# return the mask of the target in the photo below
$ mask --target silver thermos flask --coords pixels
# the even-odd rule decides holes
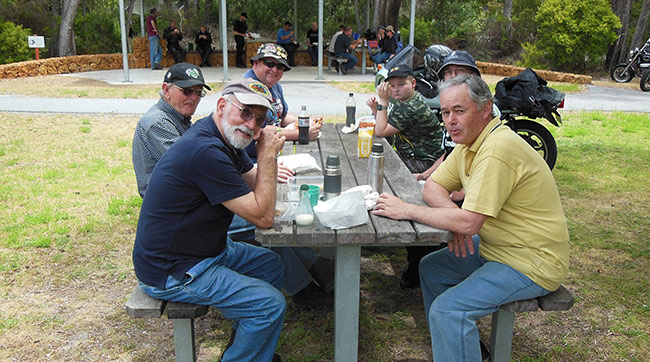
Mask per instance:
[[[339,156],[333,155],[328,155],[326,160],[326,164],[324,176],[324,200],[326,201],[340,195],[342,189],[341,185],[342,173]]]
[[[383,192],[384,164],[384,152],[383,147],[381,143],[373,143],[371,150],[371,153],[369,157],[368,174],[368,183],[372,188],[372,189],[380,194]]]

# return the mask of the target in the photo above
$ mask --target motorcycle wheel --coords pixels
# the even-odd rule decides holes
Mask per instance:
[[[650,70],[646,70],[640,82],[640,88],[645,92],[646,92],[650,91]]]
[[[611,79],[619,83],[623,83],[630,82],[634,76],[634,74],[630,67],[626,70],[627,64],[625,63],[621,63],[612,68],[610,73]]]
[[[516,119],[518,120],[507,122],[508,126],[527,142],[533,149],[541,155],[551,170],[553,169],[557,159],[557,146],[553,136],[548,129],[538,122],[526,119]]]

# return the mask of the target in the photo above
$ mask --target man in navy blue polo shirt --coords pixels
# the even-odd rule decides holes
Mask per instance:
[[[277,167],[276,156],[286,140],[272,128],[260,129],[266,120],[267,110],[272,108],[269,89],[262,83],[249,79],[226,85],[213,114],[198,121],[163,155],[154,170],[142,204],[133,253],[134,268],[142,289],[154,298],[212,306],[216,308],[227,318],[233,320],[233,337],[222,357],[222,361],[278,361],[279,357],[274,353],[281,330],[286,308],[286,301],[279,289],[282,285],[283,270],[279,256],[267,249],[244,243],[233,242],[226,234],[234,212],[259,227],[271,227],[274,218]],[[258,160],[255,168],[243,149],[257,136]]]

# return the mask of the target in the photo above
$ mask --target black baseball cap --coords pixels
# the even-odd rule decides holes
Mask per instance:
[[[164,83],[172,83],[182,88],[188,88],[193,86],[200,85],[208,90],[212,89],[206,84],[200,68],[192,64],[183,62],[184,63],[177,63],[169,68],[164,77]]]
[[[259,46],[256,55],[250,59],[251,65],[255,61],[264,58],[271,58],[275,59],[286,67],[285,71],[289,71],[291,69],[287,61],[287,53],[285,49],[281,46],[273,43],[267,43]]]
[[[246,12],[242,12],[240,16],[245,17],[247,20],[248,18],[247,13]]]
[[[466,66],[473,69],[480,77],[480,71],[476,64],[476,62],[472,55],[468,52],[464,50],[456,50],[452,52],[445,58],[441,67],[438,71],[438,77],[442,79],[444,72],[444,68],[448,65],[459,65]]]
[[[410,76],[414,76],[414,74],[412,70],[408,65],[403,64],[399,64],[397,65],[396,65],[390,69],[386,78],[387,80],[392,77],[398,77],[405,78],[410,75]]]

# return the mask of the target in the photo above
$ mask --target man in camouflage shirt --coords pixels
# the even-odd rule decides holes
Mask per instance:
[[[384,137],[393,136],[394,140],[393,144],[399,156],[415,177],[430,168],[445,153],[442,146],[443,130],[437,117],[424,101],[421,95],[415,91],[416,82],[411,68],[405,65],[397,65],[389,70],[387,80],[377,87],[377,98],[371,97],[367,103],[375,117],[375,135]],[[420,258],[445,246],[412,246],[406,247],[408,264],[403,271],[400,281],[400,287],[412,289],[420,285],[418,270]],[[395,102],[389,115],[386,108],[391,95]]]
[[[371,97],[367,103],[376,119],[375,135],[383,137],[394,136],[393,144],[402,160],[412,173],[416,174],[424,171],[431,167],[442,155],[444,151],[442,147],[443,131],[438,118],[423,100],[421,95],[414,90],[416,82],[411,68],[405,65],[395,65],[389,72],[386,81],[379,85],[377,89],[377,97]],[[391,95],[395,102],[389,115],[387,108]]]

